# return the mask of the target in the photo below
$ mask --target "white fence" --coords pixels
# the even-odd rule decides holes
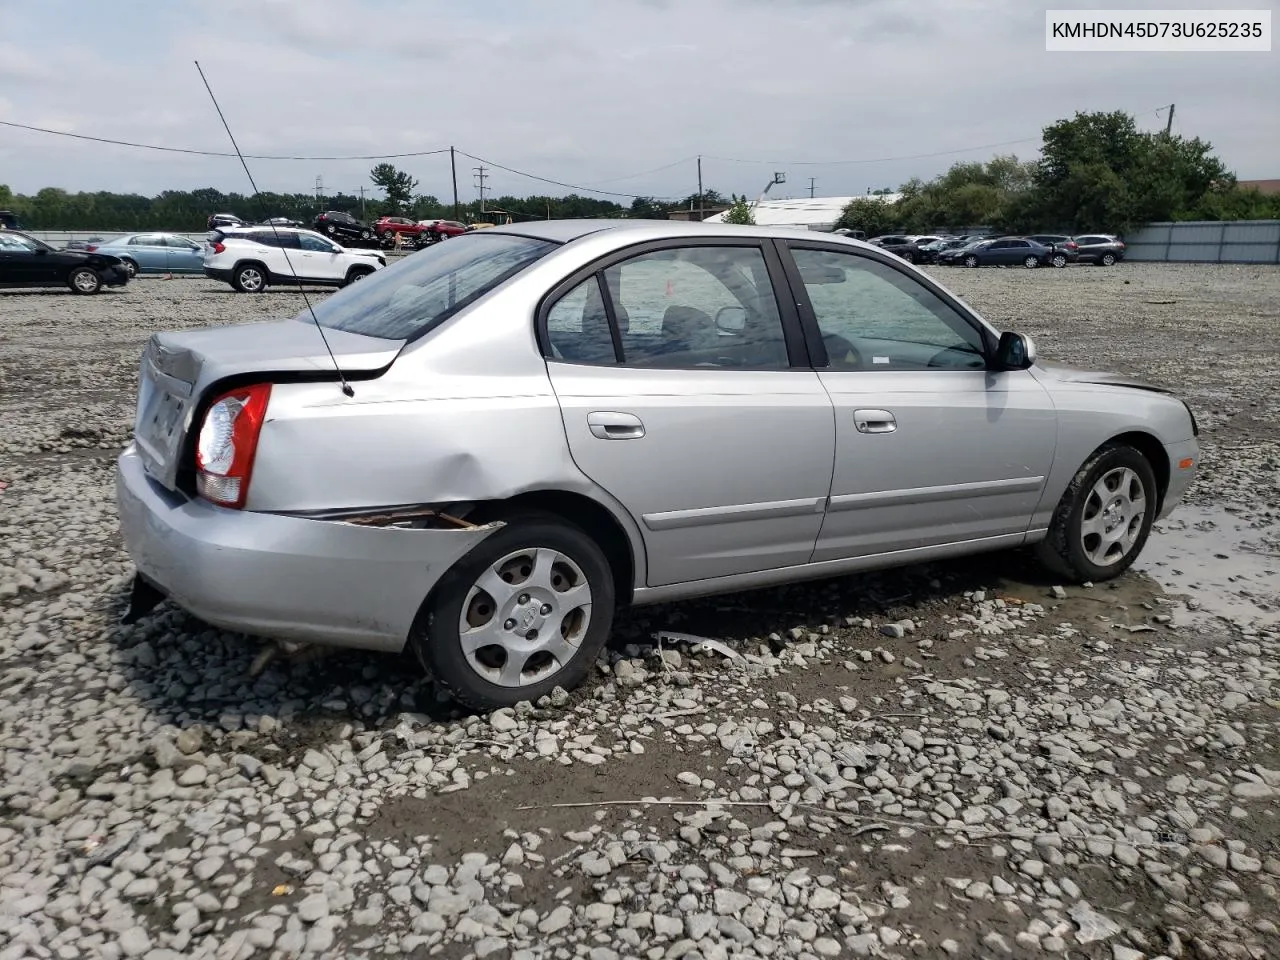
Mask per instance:
[[[1125,237],[1127,259],[1138,261],[1204,263],[1280,264],[1280,220],[1252,220],[1248,221],[1210,221],[1153,223]]]

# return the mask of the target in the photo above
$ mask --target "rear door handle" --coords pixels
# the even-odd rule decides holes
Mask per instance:
[[[645,436],[645,429],[641,420],[636,415],[620,412],[598,411],[587,414],[587,422],[591,433],[597,438],[611,440],[637,439]]]
[[[854,423],[857,431],[865,434],[888,433],[894,432],[897,426],[895,417],[890,411],[878,409],[858,409],[853,412]]]

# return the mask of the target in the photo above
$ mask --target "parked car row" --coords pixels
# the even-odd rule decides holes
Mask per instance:
[[[271,285],[300,284],[342,287],[386,266],[386,256],[379,250],[347,249],[320,234],[303,228],[269,225],[224,226],[210,231],[205,245],[173,233],[139,233],[81,242],[81,249],[59,249],[19,231],[0,230],[0,287],[67,287],[77,294],[93,294],[108,286],[124,286],[133,278],[143,273],[200,274],[228,283],[239,292],[261,292]]]
[[[869,242],[914,264],[961,265],[966,267],[1022,265],[1027,268],[1046,266],[1062,268],[1076,262],[1110,266],[1122,260],[1126,249],[1124,242],[1114,235],[1093,234],[1074,237],[1058,234],[1036,234],[1020,236],[975,236],[943,237],[928,235],[888,235],[872,238]]]

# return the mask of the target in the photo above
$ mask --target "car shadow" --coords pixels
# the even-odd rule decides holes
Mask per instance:
[[[129,593],[123,588],[111,596],[106,640],[117,648],[118,669],[157,723],[183,727],[196,725],[228,731],[257,727],[264,716],[288,725],[289,736],[307,738],[352,725],[375,728],[394,723],[397,715],[408,711],[440,722],[469,715],[427,680],[412,653],[389,654],[309,646],[294,656],[279,655],[254,674],[254,660],[275,645],[262,640],[210,627],[166,601],[136,624],[122,624]],[[620,611],[609,645],[620,650],[632,645],[652,646],[655,631],[670,630],[717,638],[734,644],[775,635],[785,638],[794,627],[840,626],[850,617],[882,622],[907,618],[927,620],[943,612],[965,591],[1013,586],[1046,599],[1053,581],[1025,552],[1005,552]],[[591,695],[591,682],[571,695],[574,701]]]
[[[16,298],[21,297],[81,297],[86,295],[76,293],[68,288],[60,287],[48,287],[46,288],[24,289],[0,289],[0,297]],[[88,296],[117,295],[127,294],[127,288],[103,286],[97,293]]]

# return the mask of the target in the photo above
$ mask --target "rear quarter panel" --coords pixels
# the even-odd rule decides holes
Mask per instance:
[[[646,576],[642,538],[623,507],[578,470],[570,454],[561,411],[535,338],[533,318],[537,302],[548,287],[577,267],[580,257],[571,257],[548,269],[536,266],[407,347],[382,377],[353,383],[354,398],[344,397],[336,383],[282,384],[274,387],[258,447],[246,505],[247,510],[293,512],[455,501],[502,500],[526,492],[554,490],[583,494],[601,504],[617,519],[631,540],[638,583]]]

